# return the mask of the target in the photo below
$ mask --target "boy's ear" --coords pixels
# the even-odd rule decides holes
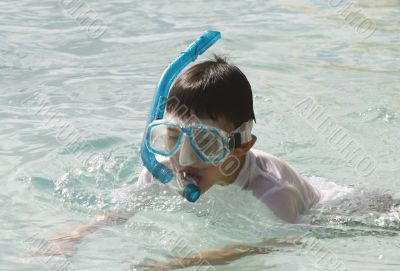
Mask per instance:
[[[241,146],[234,149],[233,151],[233,155],[240,156],[242,156],[246,154],[253,146],[257,140],[257,138],[256,136],[252,134],[252,139],[249,141],[245,143],[241,144]]]

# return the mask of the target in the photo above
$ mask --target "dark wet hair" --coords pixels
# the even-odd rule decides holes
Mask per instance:
[[[251,119],[255,121],[255,117],[253,109],[253,103],[251,86],[246,77],[238,67],[228,63],[224,58],[214,55],[214,59],[202,62],[191,67],[182,73],[171,88],[167,104],[167,112],[175,114],[184,119],[187,119],[194,115],[199,118],[210,118],[214,120],[219,117],[223,117],[227,120],[234,124],[235,128],[239,127],[242,123]]]

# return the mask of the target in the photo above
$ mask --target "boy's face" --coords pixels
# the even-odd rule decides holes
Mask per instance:
[[[233,150],[231,151],[228,157],[222,162],[218,163],[207,163],[203,162],[196,156],[188,138],[184,137],[181,147],[171,158],[172,165],[175,171],[179,173],[185,173],[194,177],[197,181],[197,186],[199,187],[202,194],[209,190],[214,184],[226,185],[232,183],[236,178],[242,166],[245,157],[238,157]],[[234,130],[234,125],[223,118],[218,118],[217,120],[205,119],[201,119],[201,123],[220,129],[228,133]],[[174,117],[174,119],[180,121],[179,118]],[[171,138],[175,138],[173,134]],[[232,161],[234,162],[231,167]]]

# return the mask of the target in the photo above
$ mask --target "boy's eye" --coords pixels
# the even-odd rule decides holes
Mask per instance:
[[[178,140],[180,133],[180,131],[175,127],[168,127],[167,130],[167,140],[171,142],[171,141],[173,142]]]
[[[168,135],[168,139],[167,137],[168,141],[172,142],[170,141],[175,142],[178,140],[179,136],[177,135]]]
[[[203,131],[194,131],[193,133],[193,137],[194,137],[197,144],[200,148],[204,147],[205,146],[212,141],[214,137],[213,136],[211,133]]]

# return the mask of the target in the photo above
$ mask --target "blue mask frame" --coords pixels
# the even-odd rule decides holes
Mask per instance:
[[[185,134],[189,139],[192,148],[195,153],[200,160],[205,163],[218,163],[224,160],[228,155],[230,151],[229,137],[224,137],[219,130],[212,127],[207,127],[203,125],[192,125],[188,127],[182,127],[175,123],[166,121],[168,122],[153,123],[149,124],[147,128],[146,145],[152,152],[160,155],[169,157],[173,155],[180,147],[182,143],[183,134]],[[153,148],[150,143],[151,131],[152,128],[160,125],[167,125],[172,126],[177,128],[181,131],[177,140],[177,142],[174,148],[167,152],[161,152]],[[223,154],[217,157],[212,158],[205,155],[200,151],[195,141],[192,130],[192,128],[206,131],[220,138],[222,145]]]
[[[188,46],[189,47],[165,69],[161,77],[155,92],[149,117],[148,118],[141,145],[141,157],[144,165],[154,177],[163,183],[169,183],[173,178],[174,174],[171,169],[160,163],[156,159],[155,154],[148,149],[146,143],[146,135],[147,127],[152,121],[163,118],[170,88],[172,84],[180,72],[189,64],[197,59],[197,57],[203,53],[221,38],[221,34],[216,31],[206,31],[201,37]],[[189,202],[195,202],[200,196],[200,191],[198,187],[192,184],[186,187],[183,191],[183,195]]]

